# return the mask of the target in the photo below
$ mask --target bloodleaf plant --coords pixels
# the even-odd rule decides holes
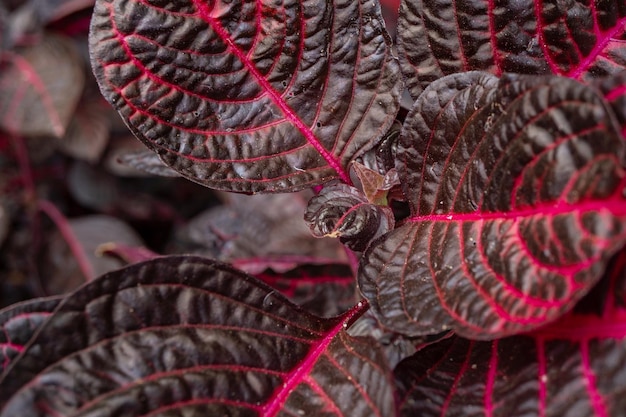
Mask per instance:
[[[34,300],[0,311],[2,366],[0,416],[192,415],[269,416],[622,416],[626,406],[626,136],[626,6],[623,1],[443,1],[401,0],[395,45],[388,33],[377,0],[231,1],[96,0],[89,39],[92,66],[102,93],[149,150],[147,158],[209,188],[241,193],[317,191],[303,215],[315,236],[338,237],[356,263],[357,302],[336,317],[318,318],[285,297],[300,287],[286,277],[262,275],[265,283],[224,263],[196,256],[156,257],[100,277],[62,298]]]

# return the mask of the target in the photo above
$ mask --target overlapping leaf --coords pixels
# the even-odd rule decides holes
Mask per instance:
[[[306,313],[260,282],[229,267],[196,257],[171,257],[152,260],[100,277],[66,298],[14,361],[0,381],[0,416],[117,415],[131,416],[176,413],[188,415],[271,416],[279,415],[392,416],[394,412],[390,380],[381,354],[369,341],[349,337],[343,329],[365,309],[359,304],[345,315],[334,319],[321,319]]]
[[[188,178],[214,188],[244,192],[298,190],[339,177],[348,182],[347,166],[351,160],[370,147],[386,132],[397,112],[400,91],[398,67],[391,54],[390,39],[385,30],[377,2],[340,0],[332,1],[313,0],[280,2],[247,0],[206,2],[195,0],[175,3],[143,0],[99,0],[95,8],[90,37],[92,64],[103,94],[121,114],[133,132],[167,164]]]
[[[392,210],[388,207],[375,205],[369,202],[365,195],[355,188],[342,183],[327,186],[317,195],[311,199],[305,213],[304,218],[308,224],[313,235],[317,237],[335,237],[348,247],[356,251],[362,251],[366,249],[370,242],[393,228],[395,224]]]
[[[60,302],[60,298],[56,297],[41,299],[35,299],[25,302],[13,305],[0,311],[0,374],[2,374],[16,356],[20,353],[31,338]]]
[[[402,0],[398,23],[398,41],[402,66],[414,98],[432,81],[448,74],[473,70],[487,70],[499,76],[506,72],[533,74],[556,74],[584,80],[618,72],[626,68],[626,6],[622,0],[593,0],[586,2],[574,0],[521,0],[488,1],[484,0]]]
[[[348,265],[328,263],[324,265],[302,265],[283,273],[278,273],[268,270],[253,275],[277,290],[291,301],[311,313],[321,317],[332,317],[345,313],[358,302],[358,293],[353,272]]]
[[[417,101],[401,135],[398,151],[398,172],[413,214],[406,222],[374,243],[363,257],[358,284],[385,327],[410,335],[436,333],[451,328],[470,338],[496,338],[537,327],[562,315],[594,285],[602,274],[608,257],[626,241],[626,212],[624,160],[624,143],[610,109],[596,90],[570,79],[559,77],[506,76],[499,80],[488,73],[473,72],[447,76],[431,84]]]
[[[424,349],[398,365],[395,370],[399,389],[401,416],[465,416],[469,415],[518,417],[523,416],[559,417],[564,416],[621,416],[626,408],[626,389],[624,382],[626,375],[626,313],[622,298],[617,305],[609,299],[601,316],[590,314],[576,314],[570,315],[531,335],[512,337],[490,342],[469,341],[455,336]],[[626,253],[622,252],[621,260],[616,263],[611,275],[617,274],[622,284],[626,281]],[[610,299],[617,294],[609,292]]]

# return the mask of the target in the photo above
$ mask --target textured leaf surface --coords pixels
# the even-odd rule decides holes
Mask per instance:
[[[7,369],[12,360],[22,352],[30,339],[59,303],[60,298],[54,297],[43,299],[36,299],[14,305],[0,311],[0,375]]]
[[[353,250],[362,251],[366,249],[370,242],[393,228],[395,224],[392,210],[388,207],[380,206],[370,203],[365,195],[355,188],[342,183],[327,186],[317,195],[311,199],[303,217],[309,226],[313,235],[317,237],[330,237],[339,238],[341,242]]]
[[[356,286],[355,278],[351,268],[347,265],[327,263],[323,265],[302,265],[283,273],[277,273],[269,270],[253,275],[279,291],[293,302],[311,313],[321,317],[333,317],[345,313],[360,300]]]
[[[398,365],[395,371],[399,389],[401,416],[506,416],[510,417],[529,416],[594,416],[599,417],[622,416],[626,407],[626,310],[620,305],[608,301],[602,315],[568,315],[549,326],[528,336],[516,336],[491,342],[469,341],[455,336],[424,349]],[[623,285],[626,280],[626,253],[622,252],[621,261],[617,262],[611,275],[616,274]]]
[[[409,115],[400,139],[398,172],[413,214],[406,222],[374,243],[363,257],[359,282],[362,291],[385,326],[396,331],[412,335],[435,333],[451,328],[470,338],[494,338],[534,328],[557,318],[586,293],[602,274],[607,260],[626,238],[626,201],[624,197],[624,142],[609,108],[595,90],[570,79],[559,77],[508,76],[499,80],[490,74],[474,72],[443,77],[427,88]]]
[[[0,127],[9,132],[26,136],[50,136],[62,138],[65,133],[82,92],[84,77],[80,58],[74,46],[69,39],[47,33],[42,42],[15,53],[4,52],[0,60]]]
[[[593,0],[586,2],[575,0],[508,0],[498,1],[476,0],[402,0],[398,23],[398,40],[402,67],[414,98],[431,82],[444,75],[473,70],[487,70],[499,76],[506,72],[533,74],[556,74],[584,80],[618,72],[626,68],[626,4],[621,0]]]
[[[298,190],[338,177],[348,182],[347,166],[352,159],[373,145],[390,126],[397,111],[400,88],[398,66],[391,54],[390,40],[385,30],[377,2],[340,0],[329,2],[317,0],[280,2],[247,0],[206,2],[197,0],[173,3],[143,0],[101,0],[96,3],[90,38],[92,65],[104,95],[122,115],[133,132],[167,164],[188,178],[214,188],[242,192]]]
[[[226,266],[195,257],[161,258],[108,274],[83,287],[65,299],[9,369],[0,382],[2,416],[115,415],[133,416],[177,413],[181,415],[280,416],[308,415],[363,416],[394,416],[391,384],[382,356],[370,341],[349,337],[344,330],[367,306],[359,305],[340,318],[326,320],[307,314],[258,281]]]

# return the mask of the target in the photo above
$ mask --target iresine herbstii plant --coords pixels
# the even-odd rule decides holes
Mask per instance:
[[[0,311],[2,353],[1,416],[124,416],[147,415],[222,416],[613,416],[626,415],[626,205],[626,4],[620,0],[574,1],[402,1],[398,14],[397,59],[376,0],[233,1],[97,0],[91,25],[90,48],[93,69],[104,97],[117,109],[131,130],[166,165],[188,179],[216,189],[242,193],[285,192],[318,188],[304,216],[315,236],[337,236],[359,260],[357,277],[361,301],[338,318],[318,318],[294,305],[273,288],[229,266],[203,258],[188,256],[160,257],[102,276],[62,299],[36,300]],[[399,105],[405,89],[414,101],[408,113]]]

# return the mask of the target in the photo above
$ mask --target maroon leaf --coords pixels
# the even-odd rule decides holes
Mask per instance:
[[[313,235],[317,237],[330,237],[337,238],[349,248],[356,251],[362,251],[366,249],[370,242],[393,228],[395,224],[392,210],[388,207],[374,205],[369,202],[365,195],[355,188],[343,183],[328,185],[317,195],[311,199],[305,213],[304,218],[309,225]]]
[[[0,311],[0,375],[7,369],[12,360],[24,350],[25,346],[42,324],[56,307],[61,299],[57,297],[49,297],[51,298],[35,299],[13,305]]]
[[[0,114],[0,128],[15,134],[26,136],[50,136],[63,138],[83,89],[84,79],[80,57],[69,39],[55,35],[47,34],[40,43],[16,53],[4,52],[0,58]]]
[[[268,416],[315,415],[321,413],[339,416],[393,416],[395,411],[388,372],[382,355],[370,340],[349,337],[344,329],[368,307],[361,303],[340,318],[324,319],[309,315],[260,282],[227,266],[196,257],[172,257],[152,260],[101,277],[66,298],[10,367],[0,382],[1,416],[115,415],[134,416],[152,414]]]
[[[547,327],[527,336],[516,336],[490,342],[469,341],[455,336],[424,349],[398,365],[395,370],[399,390],[401,416],[462,416],[473,415],[517,417],[522,416],[591,416],[602,417],[623,415],[626,403],[626,309],[609,302],[603,316],[570,314]],[[621,260],[612,274],[618,274],[621,282],[626,282],[626,252],[622,252]]]
[[[90,91],[86,91],[83,95],[74,115],[67,128],[66,134],[59,143],[59,149],[70,156],[93,163],[99,161],[104,152],[109,140],[110,118],[108,111],[111,111],[107,103],[94,93]]]
[[[474,72],[448,76],[433,82],[416,102],[400,137],[398,169],[412,215],[404,224],[372,244],[363,257],[359,279],[361,290],[384,325],[393,330],[414,336],[438,332],[451,328],[469,338],[495,338],[535,328],[555,319],[571,308],[599,279],[609,257],[626,241],[626,212],[624,160],[624,144],[610,110],[596,90],[570,79],[559,77],[508,76],[498,82],[494,75]]]
[[[149,174],[154,175],[168,177],[178,177],[179,174],[161,161],[157,154],[149,150],[141,150],[121,155],[118,157],[119,163],[132,167],[138,171]]]
[[[263,2],[245,1],[208,3],[194,0],[173,4],[143,1],[100,0],[96,3],[90,38],[92,65],[103,94],[121,114],[133,132],[166,163],[184,176],[213,188],[243,192],[299,190],[339,177],[349,183],[347,167],[354,158],[375,144],[391,125],[399,106],[400,85],[398,71],[377,2],[362,0]]]
[[[227,203],[208,210],[191,219],[187,225],[177,231],[177,241],[183,245],[176,251],[188,253],[191,249],[197,254],[228,262],[250,273],[260,272],[270,267],[276,270],[280,262],[289,269],[299,264],[319,263],[316,259],[326,262],[346,262],[345,250],[338,241],[331,239],[315,239],[303,219],[303,213],[312,194],[309,190],[300,193],[247,195],[228,193],[221,196]]]
[[[621,127],[622,136],[626,139],[626,71],[623,71],[613,76],[602,78],[595,81],[594,84],[602,93],[614,112]]]
[[[622,0],[593,0],[586,2],[571,0],[511,0],[495,1],[473,0],[450,1],[432,0],[402,0],[398,23],[398,42],[402,68],[413,96],[417,97],[424,87],[436,79],[448,74],[473,70],[487,70],[499,76],[506,72],[533,74],[556,74],[584,80],[618,72],[626,68],[626,6]]]
[[[351,269],[348,265],[328,263],[324,265],[302,265],[283,273],[277,273],[269,270],[253,275],[279,291],[293,302],[311,313],[321,317],[332,317],[344,313],[358,302],[358,298],[355,279]]]

